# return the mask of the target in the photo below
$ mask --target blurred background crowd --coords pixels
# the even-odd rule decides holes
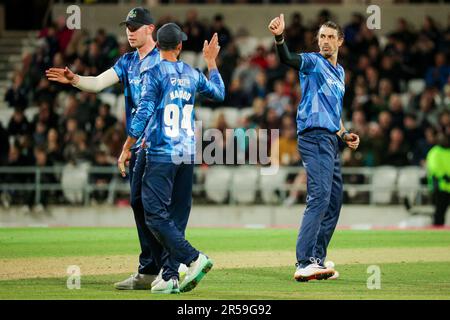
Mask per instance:
[[[343,166],[378,166],[382,165],[405,166],[410,165],[423,166],[429,150],[450,134],[450,18],[448,25],[437,25],[431,17],[426,17],[420,28],[412,29],[407,19],[399,18],[396,30],[381,37],[368,29],[363,16],[354,13],[351,20],[343,23],[345,41],[339,52],[339,62],[346,70],[343,119],[349,128],[361,136],[360,148],[355,152],[343,148]],[[17,70],[4,99],[14,111],[7,127],[0,126],[0,166],[50,166],[56,164],[89,162],[96,166],[114,166],[126,136],[124,118],[111,111],[112,106],[104,102],[96,94],[83,92],[71,87],[49,82],[44,75],[48,67],[67,67],[81,75],[97,75],[111,67],[122,54],[131,50],[124,37],[117,38],[101,28],[93,35],[84,30],[68,30],[62,17],[39,32],[39,44],[36,51],[24,57],[21,70]],[[185,21],[177,21],[190,38],[183,45],[183,51],[194,56],[200,54],[204,39],[209,39],[215,31],[219,34],[221,51],[218,63],[227,91],[225,102],[219,105],[203,100],[197,101],[200,106],[215,109],[225,106],[252,112],[242,112],[237,125],[228,124],[225,115],[217,112],[210,126],[221,130],[228,139],[225,129],[234,127],[234,138],[249,128],[280,129],[280,138],[271,142],[272,161],[288,166],[301,164],[297,148],[295,117],[300,98],[298,74],[279,63],[273,42],[268,45],[259,45],[249,53],[241,44],[249,34],[244,28],[233,34],[219,13],[210,21],[200,19],[194,9],[187,13]],[[315,23],[306,25],[300,12],[293,12],[286,16],[285,39],[291,51],[299,53],[317,51],[315,36],[320,24],[333,18],[333,13],[324,9],[316,18]],[[38,106],[39,110],[30,122],[24,114],[29,106]],[[122,95],[121,84],[105,91]],[[108,174],[92,178],[104,182],[111,178]],[[157,26],[172,20],[170,16],[158,21]],[[304,183],[304,177],[291,177],[299,183]],[[221,147],[226,150],[227,138]],[[237,147],[246,150],[246,143]],[[46,179],[56,179],[50,175]]]

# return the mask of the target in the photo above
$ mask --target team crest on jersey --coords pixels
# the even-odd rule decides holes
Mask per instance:
[[[179,86],[185,87],[189,87],[190,85],[190,80],[188,79],[183,79],[171,78],[170,81],[173,86],[175,86],[177,84]]]

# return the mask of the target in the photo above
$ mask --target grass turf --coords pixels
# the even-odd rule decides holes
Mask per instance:
[[[8,280],[0,280],[0,299],[450,299],[450,261],[438,262],[416,262],[398,263],[379,264],[381,272],[381,290],[369,290],[366,284],[369,276],[366,264],[347,264],[337,266],[342,278],[336,281],[312,281],[308,283],[298,283],[292,280],[293,266],[270,268],[261,267],[247,268],[213,269],[193,292],[172,296],[153,295],[146,291],[116,291],[111,284],[130,274],[86,275],[81,278],[81,290],[67,290],[66,285],[66,278],[47,278]],[[132,228],[25,228],[23,229],[0,229],[0,274],[2,259],[24,258],[28,260],[39,257],[99,256],[130,254],[138,254],[138,245],[136,231]],[[297,230],[283,229],[188,229],[187,236],[192,244],[207,253],[245,251],[294,250]],[[450,247],[450,233],[443,231],[346,231],[342,230],[336,232],[329,249],[376,248],[421,248]]]

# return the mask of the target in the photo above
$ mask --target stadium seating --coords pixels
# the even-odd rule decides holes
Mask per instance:
[[[396,188],[397,170],[394,166],[382,166],[375,168],[372,176],[371,204],[390,204],[393,192]]]
[[[415,94],[413,95],[418,95],[422,93],[424,90],[426,86],[425,80],[421,79],[411,79],[408,83],[408,92]]]
[[[405,198],[408,199],[409,203],[413,204],[415,201],[419,191],[421,190],[421,185],[420,181],[422,177],[426,175],[426,173],[424,169],[420,167],[413,166],[404,167],[399,169],[397,185],[399,192],[399,197],[403,199]]]
[[[258,187],[259,168],[255,166],[241,166],[234,169],[231,187],[231,198],[233,202],[240,204],[251,204],[255,202],[256,198],[256,194]]]
[[[261,175],[260,180],[260,186],[261,196],[264,203],[271,204],[276,204],[280,202],[280,198],[277,192],[282,195],[282,199],[287,193],[285,184],[288,172],[285,168],[280,167],[278,173],[275,175]]]
[[[213,113],[212,109],[205,107],[196,107],[195,110],[196,121],[201,121],[204,129],[211,127],[213,118]]]
[[[228,193],[230,186],[233,170],[225,166],[213,166],[207,169],[205,180],[205,189],[207,198],[212,201],[216,203],[224,203],[227,199],[229,194]]]
[[[100,93],[98,96],[102,103],[106,103],[110,105],[112,111],[116,109],[117,99],[117,95],[116,95],[112,93]]]
[[[81,203],[84,199],[84,192],[85,188],[88,183],[89,169],[90,165],[88,163],[84,163],[77,165],[71,163],[67,163],[63,168],[61,180],[62,189],[64,196],[69,202],[73,204],[77,204]]]

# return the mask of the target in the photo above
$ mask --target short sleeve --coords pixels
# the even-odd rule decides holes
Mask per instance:
[[[317,63],[317,59],[318,59],[317,55],[313,53],[301,53],[300,55],[301,59],[300,72],[304,73],[308,73],[313,71]]]

